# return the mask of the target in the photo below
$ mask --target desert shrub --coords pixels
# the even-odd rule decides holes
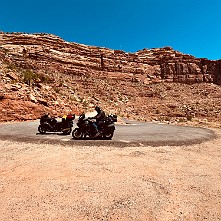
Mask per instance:
[[[14,63],[10,63],[7,65],[7,69],[12,70],[17,70],[18,68]]]
[[[42,74],[37,74],[38,79],[43,83],[50,83],[52,80],[49,76]]]
[[[165,115],[164,121],[168,121],[169,122],[170,121],[170,117],[166,116]]]
[[[29,85],[30,86],[33,82],[40,81],[42,83],[46,83],[44,84],[50,83],[54,80],[53,79],[49,77],[49,76],[42,73],[34,73],[32,70],[28,69],[27,69],[22,71],[22,76],[23,82]]]
[[[37,80],[38,76],[30,70],[24,70],[22,74],[24,83],[28,84],[30,86],[31,85],[33,81]]]
[[[192,121],[193,116],[191,115],[187,115],[186,117],[188,121]]]
[[[61,92],[60,91],[60,88],[56,87],[54,87],[54,91],[57,93]]]
[[[183,123],[181,122],[186,122],[186,119],[183,117],[182,117],[178,119],[178,122]]]

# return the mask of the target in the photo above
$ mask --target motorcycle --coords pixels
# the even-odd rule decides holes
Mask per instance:
[[[85,114],[83,112],[79,117],[77,124],[78,127],[73,130],[72,134],[73,138],[78,140],[81,139],[106,139],[111,140],[114,134],[115,126],[115,124],[113,123],[117,122],[117,116],[112,114],[111,114],[107,116],[101,121],[99,123],[97,126],[98,126],[98,130],[100,135],[97,137],[95,137],[96,133],[95,126],[94,128],[95,120],[90,118],[85,118]]]
[[[43,115],[40,119],[40,124],[38,128],[39,133],[44,134],[47,132],[63,132],[64,135],[68,135],[71,134],[72,129],[73,125],[73,120],[75,119],[75,115],[74,114],[70,114],[66,116],[62,117],[62,121],[61,122],[56,120],[54,117],[50,117],[50,116],[46,114],[47,115]]]

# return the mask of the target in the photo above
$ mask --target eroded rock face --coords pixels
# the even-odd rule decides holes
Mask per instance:
[[[0,112],[0,119],[11,120],[16,115],[16,119],[20,119],[18,112],[23,114],[23,119],[37,118],[45,111],[59,115],[68,112],[80,112],[95,104],[100,104],[103,108],[119,113],[124,113],[129,116],[143,115],[144,120],[152,114],[145,110],[145,108],[150,108],[149,101],[153,102],[153,112],[156,104],[165,102],[162,98],[162,91],[169,91],[163,85],[162,90],[153,86],[153,83],[167,84],[172,83],[180,83],[191,84],[204,82],[217,84],[218,96],[221,83],[221,60],[213,61],[206,59],[201,59],[176,51],[169,47],[150,49],[152,50],[144,49],[134,53],[127,53],[122,51],[67,42],[54,35],[42,34],[0,33],[0,76],[1,80],[0,85],[0,109],[5,110]],[[166,111],[155,111],[167,115]],[[19,105],[16,107],[17,100]],[[10,119],[6,116],[10,115]]]
[[[183,54],[168,47],[148,50],[144,49],[133,54],[124,52],[119,50],[112,50],[105,48],[101,48],[66,42],[60,38],[53,35],[39,34],[7,34],[1,33],[0,39],[1,60],[7,60],[16,64],[16,66],[24,68],[30,68],[34,70],[46,70],[55,72],[60,72],[71,75],[80,76],[87,75],[91,72],[100,74],[104,72],[113,74],[117,72],[119,76],[129,79],[133,79],[149,82],[161,81],[185,83],[214,82],[212,83],[221,84],[221,60],[217,61],[212,61],[205,59],[198,59],[190,55]]]

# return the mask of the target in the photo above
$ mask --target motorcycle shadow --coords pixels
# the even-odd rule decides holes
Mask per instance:
[[[76,141],[77,140],[87,141],[86,140],[88,141],[91,140],[110,140],[110,139],[103,137],[97,137],[95,138],[88,137],[84,138],[80,138],[76,139],[77,138],[73,138],[71,139]]]
[[[63,136],[67,136],[67,134],[60,133],[54,132],[48,132],[43,134],[38,132],[37,131],[36,135],[56,135]]]

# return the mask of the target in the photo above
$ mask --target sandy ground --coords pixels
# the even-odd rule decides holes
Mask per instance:
[[[190,146],[174,147],[152,147],[148,146],[119,148],[115,147],[98,147],[64,146],[45,144],[15,143],[7,141],[0,141],[0,220],[8,221],[13,220],[57,220],[61,221],[68,220],[74,220],[78,221],[89,220],[169,220],[221,220],[221,129],[216,129],[217,139],[200,144]]]

